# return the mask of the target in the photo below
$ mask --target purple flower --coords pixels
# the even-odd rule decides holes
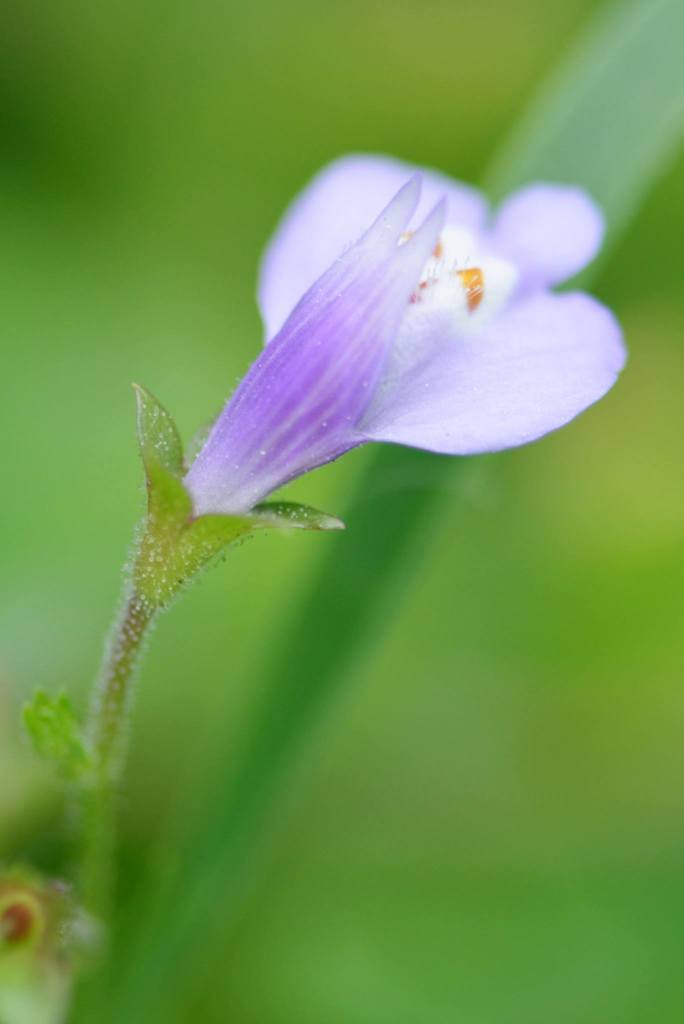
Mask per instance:
[[[278,228],[262,263],[258,296],[269,342],[226,406],[185,479],[197,513],[243,513],[282,484],[364,442],[377,441],[397,443],[449,454],[488,452],[523,444],[563,425],[610,390],[625,360],[620,328],[611,313],[596,300],[580,292],[556,294],[549,290],[582,269],[598,252],[603,233],[602,215],[586,194],[574,187],[533,184],[510,196],[492,216],[482,195],[431,170],[422,172],[385,157],[355,156],[341,159],[324,169],[295,201]]]

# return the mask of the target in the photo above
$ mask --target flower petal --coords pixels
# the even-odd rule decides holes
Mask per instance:
[[[261,264],[258,299],[265,325],[267,341],[275,334],[300,297],[361,233],[417,168],[394,159],[381,156],[356,155],[341,158],[322,170],[294,201],[278,226]],[[474,189],[460,184],[434,171],[422,170],[423,184],[421,199],[411,223],[419,223],[442,196],[446,197],[448,205],[447,220],[473,230],[479,229],[484,222],[487,210],[486,200]]]
[[[496,215],[491,233],[491,243],[496,252],[516,265],[523,279],[523,284],[529,287],[548,287],[568,279],[589,263],[599,251],[604,233],[604,222],[600,210],[589,196],[581,188],[548,184],[533,184],[514,193],[503,202]]]
[[[528,297],[477,335],[454,339],[445,334],[446,323],[437,316],[423,323],[423,336],[417,336],[414,357],[409,359],[410,344],[403,338],[404,361],[395,378],[385,381],[359,427],[365,439],[398,443],[449,454],[469,454],[513,447],[535,439],[565,424],[610,389],[626,359],[619,326],[607,308],[583,293],[557,295],[545,293]]]
[[[185,478],[195,513],[243,513],[285,482],[334,458],[363,441],[354,428],[372,397],[389,349],[397,333],[422,268],[434,246],[443,224],[444,210],[438,206],[408,243],[399,246],[399,238],[421,195],[418,175],[406,184],[362,238],[327,270],[298,304],[279,333],[262,352],[227,405]]]

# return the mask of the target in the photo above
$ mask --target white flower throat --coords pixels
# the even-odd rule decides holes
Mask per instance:
[[[411,302],[416,311],[439,309],[450,314],[454,327],[461,331],[471,333],[487,322],[507,303],[517,283],[517,272],[510,263],[482,253],[473,235],[465,229],[446,225],[440,236],[432,255],[424,267],[418,287],[411,297]],[[400,239],[400,244],[412,236],[409,231]]]

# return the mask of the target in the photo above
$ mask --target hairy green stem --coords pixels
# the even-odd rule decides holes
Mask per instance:
[[[88,725],[88,733],[94,764],[92,775],[83,795],[81,870],[81,897],[87,909],[105,923],[109,917],[113,879],[113,867],[117,794],[123,772],[129,719],[135,680],[145,641],[157,609],[133,591],[126,596],[121,613],[115,623],[94,688]]]

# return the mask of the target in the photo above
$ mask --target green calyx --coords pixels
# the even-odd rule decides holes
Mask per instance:
[[[137,402],[137,421],[139,445],[145,471],[148,500],[147,513],[134,564],[132,583],[135,592],[151,611],[163,607],[203,569],[209,565],[230,545],[261,529],[299,529],[323,531],[344,529],[344,525],[339,519],[305,506],[288,502],[262,503],[246,514],[237,516],[213,514],[194,516],[190,495],[182,482],[185,471],[181,439],[171,416],[147,390],[134,384]]]

